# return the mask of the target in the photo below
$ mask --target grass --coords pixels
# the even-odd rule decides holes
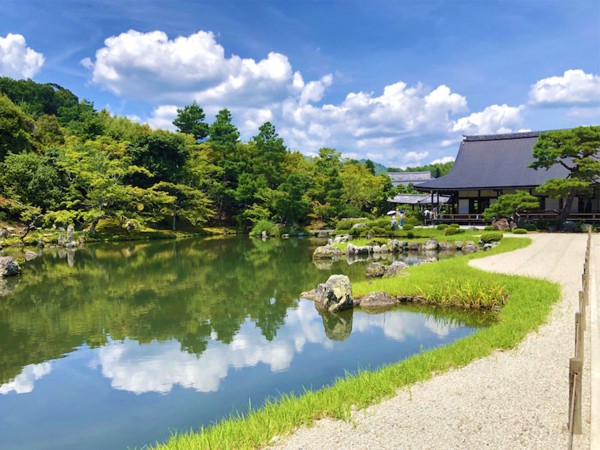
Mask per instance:
[[[530,239],[515,239],[505,238],[501,245],[488,252],[469,255],[409,269],[409,277],[358,283],[352,287],[357,295],[377,290],[388,290],[392,293],[411,289],[433,294],[438,283],[449,278],[463,282],[496,286],[509,296],[509,301],[498,313],[498,319],[496,323],[452,344],[419,354],[373,372],[363,371],[338,380],[331,386],[316,392],[308,391],[299,396],[289,394],[243,416],[235,415],[211,427],[203,428],[197,433],[184,433],[173,435],[166,444],[156,445],[156,449],[235,449],[264,447],[275,437],[288,435],[297,427],[310,425],[319,418],[326,417],[348,420],[354,407],[360,409],[394,395],[398,388],[431,378],[434,374],[444,372],[452,368],[461,367],[498,349],[509,349],[515,347],[529,332],[537,329],[547,318],[552,305],[560,296],[560,285],[537,279],[487,273],[468,266],[469,260],[524,247],[530,243]]]

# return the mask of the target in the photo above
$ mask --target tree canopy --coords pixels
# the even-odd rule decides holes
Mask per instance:
[[[573,201],[576,196],[585,197],[591,195],[591,187],[600,180],[600,126],[590,126],[564,130],[558,130],[541,134],[533,149],[533,155],[536,160],[529,166],[535,169],[548,169],[554,166],[559,165],[566,169],[568,175],[564,178],[554,178],[549,180],[537,189],[537,193],[564,200],[559,219],[565,221],[571,210]]]

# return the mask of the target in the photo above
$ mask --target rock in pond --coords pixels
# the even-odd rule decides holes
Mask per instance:
[[[409,267],[406,263],[399,261],[394,261],[387,269],[384,275],[382,276],[385,278],[393,277],[401,275],[407,275],[400,272]]]
[[[361,298],[360,303],[360,307],[364,309],[377,309],[388,308],[399,303],[394,297],[387,293],[383,292],[372,292]]]
[[[439,246],[439,243],[437,239],[432,238],[426,241],[423,246],[423,250],[426,251],[437,251]]]
[[[377,262],[373,262],[366,267],[366,275],[367,277],[378,278],[383,276],[386,272],[386,266],[385,266],[381,263]]]
[[[0,257],[0,276],[5,277],[17,275],[21,270],[19,265],[12,257],[8,256],[3,256],[5,257]]]
[[[318,285],[315,294],[315,306],[320,311],[335,312],[346,309],[352,308],[354,304],[352,297],[352,287],[349,278],[344,275],[331,275],[327,281]]]
[[[25,259],[26,261],[30,261],[36,258],[38,255],[37,253],[30,250],[29,250],[25,252]]]
[[[343,255],[339,248],[328,245],[324,245],[326,246],[321,246],[316,248],[313,254],[313,259],[324,259],[339,258]]]

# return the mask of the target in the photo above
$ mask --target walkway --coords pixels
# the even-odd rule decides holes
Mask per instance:
[[[274,444],[276,448],[297,449],[530,449],[566,449],[568,441],[567,421],[568,401],[568,364],[574,348],[574,314],[577,310],[587,235],[583,234],[532,234],[533,243],[525,249],[472,261],[474,266],[487,270],[546,278],[561,283],[564,297],[554,306],[548,322],[526,338],[515,350],[494,353],[463,368],[439,375],[428,381],[398,391],[395,397],[380,404],[354,413],[350,422],[337,421],[328,419],[321,420],[312,428],[300,428],[290,437]],[[588,330],[586,342],[583,415],[583,435],[575,438],[574,449],[590,449],[590,334]],[[594,236],[592,252],[592,289],[596,286],[595,279],[600,280],[600,236]],[[594,423],[594,433],[600,424]],[[598,307],[590,309],[598,314]]]

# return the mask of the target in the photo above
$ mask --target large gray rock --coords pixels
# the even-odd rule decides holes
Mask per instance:
[[[366,227],[366,224],[364,223],[357,223],[353,225],[351,229],[364,228]]]
[[[389,294],[384,292],[372,292],[363,297],[360,302],[360,307],[366,309],[377,309],[388,308],[397,304],[398,304],[397,300]]]
[[[510,228],[510,225],[507,219],[503,218],[492,222],[492,226],[493,226],[495,230],[502,231],[506,230],[506,229]]]
[[[343,255],[339,248],[328,245],[324,245],[326,246],[321,246],[316,248],[313,254],[313,259],[330,259],[339,258]]]
[[[353,244],[349,244],[346,248],[346,253],[350,255],[354,255],[363,254],[367,255],[371,253],[372,253],[372,247],[370,246],[354,246]]]
[[[5,277],[17,275],[20,271],[20,266],[12,257],[8,256],[3,256],[5,257],[0,257],[0,276]]]
[[[36,258],[38,255],[37,253],[29,250],[27,251],[26,251],[24,256],[26,261],[30,261]]]
[[[411,251],[417,251],[417,252],[422,250],[422,244],[419,242],[410,242],[408,245],[408,250]]]
[[[479,251],[479,247],[477,245],[471,244],[466,244],[465,246],[464,244],[461,250],[463,254],[470,254]]]
[[[320,311],[335,312],[346,309],[352,308],[354,305],[352,297],[352,287],[349,278],[344,275],[331,275],[327,281],[318,285],[316,289],[315,298],[315,306]]]
[[[402,271],[409,267],[406,263],[399,261],[394,261],[387,269],[384,275],[382,276],[385,278],[393,277],[401,275],[406,275],[400,272]]]
[[[437,251],[439,246],[439,243],[437,239],[432,238],[428,240],[424,243],[423,248],[426,251]]]
[[[381,263],[377,262],[373,262],[366,267],[366,276],[368,277],[377,278],[382,277],[385,273],[386,271],[386,267]]]
[[[440,242],[439,245],[439,251],[442,252],[450,252],[454,250],[455,250],[455,245],[450,242]]]
[[[0,239],[3,239],[8,237],[9,235],[7,228],[3,227],[1,227],[0,230]]]
[[[333,242],[336,243],[344,243],[349,241],[350,236],[348,235],[338,235],[334,238]]]
[[[74,229],[73,225],[69,224],[67,228],[67,233],[66,242],[67,244],[75,242],[74,235]]]
[[[61,235],[58,236],[57,243],[58,246],[61,247],[65,245],[65,236],[61,234]]]

